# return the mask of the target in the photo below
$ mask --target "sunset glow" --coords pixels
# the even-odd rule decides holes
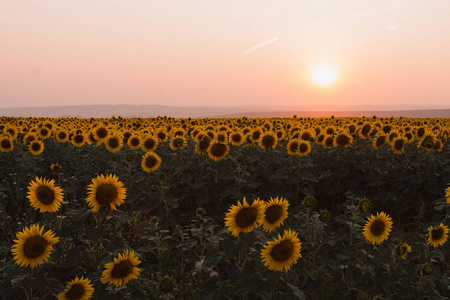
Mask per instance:
[[[314,66],[310,72],[310,77],[311,79],[316,85],[324,87],[329,86],[335,83],[338,77],[338,73],[336,68],[331,64],[327,63],[322,63]]]

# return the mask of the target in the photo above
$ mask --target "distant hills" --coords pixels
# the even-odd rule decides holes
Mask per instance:
[[[58,118],[62,117],[95,118],[108,118],[112,116],[121,116],[127,118],[137,117],[148,118],[163,116],[182,118],[203,118],[207,117],[212,118],[231,118],[247,116],[248,117],[291,117],[295,114],[299,117],[328,117],[332,115],[339,117],[352,117],[371,116],[375,115],[379,117],[429,117],[450,118],[450,108],[418,109],[400,109],[393,107],[336,107],[331,110],[325,110],[320,107],[303,107],[299,108],[291,107],[263,106],[229,106],[225,107],[203,106],[186,106],[140,105],[80,105],[76,106],[58,106],[36,107],[4,108],[0,108],[0,116],[23,117],[51,117]]]

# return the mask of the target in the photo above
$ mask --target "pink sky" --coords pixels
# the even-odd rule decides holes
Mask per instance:
[[[286,106],[325,105],[433,105],[450,107],[450,0],[331,1],[319,0],[311,1],[152,1],[148,0],[106,1],[1,0],[0,5],[0,107],[40,106],[86,104],[155,104],[179,106],[194,105],[222,106],[235,105],[282,105]],[[310,68],[324,60],[336,66],[339,76],[335,84],[325,88],[314,85],[309,78]]]

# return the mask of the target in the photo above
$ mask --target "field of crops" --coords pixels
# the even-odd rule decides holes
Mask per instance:
[[[9,299],[368,299],[450,299],[450,242],[447,242],[450,223],[450,119],[380,118],[376,116],[357,118],[293,118],[180,119],[161,117],[150,119],[126,119],[119,117],[99,119],[0,118],[0,295]]]

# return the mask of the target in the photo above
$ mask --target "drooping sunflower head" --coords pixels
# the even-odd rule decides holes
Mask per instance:
[[[42,212],[57,212],[59,209],[63,201],[63,191],[61,188],[54,185],[54,180],[48,180],[44,178],[36,177],[35,181],[32,181],[28,187],[28,194],[27,198],[30,200],[30,204],[33,208]]]
[[[210,144],[207,151],[208,151],[208,156],[212,159],[216,161],[218,161],[224,159],[229,152],[229,146],[216,140],[213,140]]]
[[[115,285],[117,287],[125,286],[130,280],[138,278],[141,268],[135,267],[141,263],[138,257],[135,256],[134,250],[125,250],[124,253],[119,254],[117,258],[114,258],[114,261],[109,263],[105,264],[105,269],[102,274],[101,282],[105,284],[111,285]]]
[[[447,241],[449,232],[449,228],[441,223],[439,226],[434,227],[432,226],[428,229],[429,233],[428,242],[431,246],[436,247],[441,246]]]
[[[302,243],[300,241],[296,233],[289,229],[284,231],[283,238],[278,234],[278,238],[273,241],[269,241],[267,245],[266,243],[261,251],[261,258],[265,265],[269,270],[282,271],[288,271],[292,265],[296,263],[298,259],[302,257],[300,252]]]
[[[319,214],[319,218],[322,222],[326,222],[329,221],[329,220],[331,216],[329,211],[325,209],[326,210],[321,210]]]
[[[369,210],[372,204],[370,200],[367,198],[362,198],[359,202],[359,208],[363,213],[367,213]]]
[[[150,173],[153,172],[159,168],[161,164],[161,159],[155,152],[149,151],[143,156],[141,164],[141,168],[146,172]]]
[[[54,237],[55,233],[51,230],[43,232],[43,228],[36,224],[29,227],[25,227],[22,231],[17,233],[16,236],[17,240],[14,240],[15,243],[12,247],[11,251],[16,264],[22,267],[28,267],[35,268],[41,265],[50,256],[53,249],[53,245],[59,241],[59,237]]]
[[[230,232],[235,236],[239,236],[239,233],[243,232],[246,233],[250,232],[258,226],[258,220],[262,217],[264,210],[264,206],[263,201],[258,199],[253,202],[251,206],[247,203],[245,197],[244,197],[242,205],[238,200],[238,205],[233,205],[226,214],[225,221],[225,225]]]
[[[371,216],[366,223],[363,230],[363,234],[367,241],[373,244],[379,245],[384,241],[388,239],[390,231],[391,231],[393,224],[391,217],[387,215],[383,212],[376,214],[376,216],[372,215]]]
[[[258,222],[260,224],[264,231],[269,232],[273,231],[276,228],[282,225],[284,221],[288,216],[288,209],[289,203],[286,199],[275,197],[277,198],[272,198],[266,203],[264,203],[264,211],[262,216]]]
[[[352,136],[346,133],[342,132],[340,133],[338,133],[334,138],[334,139],[333,143],[335,147],[348,147],[352,144],[353,140]]]
[[[101,207],[104,206],[108,209],[112,211],[116,209],[116,206],[120,206],[124,201],[126,197],[126,189],[116,175],[109,174],[105,177],[104,175],[98,175],[97,177],[92,179],[92,183],[88,187],[88,193],[87,202],[88,206],[92,208],[94,212],[98,212]]]
[[[57,300],[87,300],[91,298],[94,292],[94,288],[92,283],[88,278],[84,279],[83,275],[81,278],[76,277],[76,278],[72,280],[66,285],[66,289],[58,295]]]
[[[310,208],[314,207],[316,205],[317,201],[315,197],[313,196],[306,196],[303,200],[303,205],[304,203],[305,207]]]
[[[398,246],[397,248],[397,252],[403,260],[405,260],[407,255],[407,254],[411,252],[411,246],[404,242],[404,243]]]

